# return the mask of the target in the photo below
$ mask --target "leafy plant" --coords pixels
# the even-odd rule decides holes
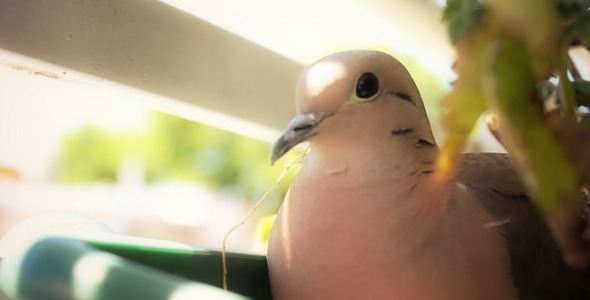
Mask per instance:
[[[585,45],[590,39],[590,1],[584,0],[449,0],[442,19],[447,23],[449,35],[457,50],[456,72],[459,76],[452,92],[442,101],[445,111],[442,123],[449,134],[441,155],[439,163],[448,179],[453,173],[455,155],[460,151],[477,120],[484,111],[493,113],[499,121],[491,126],[491,130],[511,154],[520,177],[536,203],[548,217],[556,238],[564,253],[564,257],[573,265],[584,265],[590,262],[590,255],[583,253],[586,242],[582,241],[580,188],[587,183],[590,166],[590,128],[585,120],[590,98],[590,83],[582,79],[568,55],[568,49],[574,45]],[[544,107],[552,99],[557,99],[558,110],[549,111]]]

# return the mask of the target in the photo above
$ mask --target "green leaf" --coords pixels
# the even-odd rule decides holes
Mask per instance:
[[[567,18],[580,14],[586,11],[590,5],[590,1],[586,0],[557,0],[557,7],[559,12],[562,17]]]
[[[590,11],[586,10],[583,14],[572,22],[564,31],[564,35],[564,39],[563,43],[568,46],[572,39],[576,37],[582,39],[588,43],[590,40]]]
[[[443,13],[442,19],[447,23],[449,36],[452,42],[455,43],[469,31],[477,25],[483,12],[483,8],[479,0],[448,0]]]
[[[438,163],[439,167],[443,169],[443,173],[451,175],[453,171],[453,163],[455,155],[462,150],[478,119],[486,108],[484,88],[482,82],[482,76],[488,68],[487,63],[490,50],[488,46],[488,32],[489,28],[486,21],[476,28],[479,34],[470,35],[457,43],[457,53],[456,70],[459,77],[455,84],[454,89],[443,99],[442,103],[444,112],[441,122],[443,126],[448,134],[442,148]]]
[[[491,80],[495,80],[496,92],[496,97],[490,97],[491,105],[498,108],[503,118],[504,129],[501,133],[505,139],[505,145],[514,158],[518,170],[533,198],[542,209],[549,210],[555,207],[560,203],[561,197],[567,193],[575,193],[577,189],[576,173],[573,164],[568,158],[564,147],[556,138],[554,133],[545,120],[542,108],[535,99],[535,73],[529,59],[529,55],[522,43],[505,36],[500,36],[498,49],[501,49],[496,59]]]

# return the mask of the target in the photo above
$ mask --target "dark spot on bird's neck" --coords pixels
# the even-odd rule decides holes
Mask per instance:
[[[419,139],[417,143],[416,144],[417,147],[434,147],[437,146],[433,143],[423,139]]]
[[[432,169],[426,169],[428,170],[424,170],[419,173],[421,174],[418,174],[418,177],[421,177],[423,175],[428,175],[433,173],[435,171]]]
[[[405,136],[413,132],[414,130],[413,128],[409,128],[401,129],[401,128],[396,130],[392,130],[392,135],[395,136]]]
[[[491,191],[495,193],[504,197],[507,197],[524,201],[529,201],[530,199],[528,196],[528,195],[520,193],[509,193],[503,192],[497,189],[491,189]],[[473,185],[468,185],[471,186]]]
[[[415,106],[416,104],[410,95],[405,93],[399,92],[394,92],[390,93],[402,100],[407,101],[411,103]]]

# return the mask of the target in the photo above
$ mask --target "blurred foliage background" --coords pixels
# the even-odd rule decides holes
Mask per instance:
[[[279,165],[271,167],[269,158],[270,144],[174,116],[159,112],[151,112],[148,124],[143,132],[113,133],[106,129],[90,125],[82,128],[66,136],[61,145],[56,172],[56,180],[67,183],[108,182],[117,182],[119,169],[126,159],[141,159],[144,171],[144,179],[147,184],[162,181],[186,181],[197,182],[211,189],[218,190],[249,202],[255,202],[272,184],[283,168]],[[286,180],[279,188],[279,192],[269,198],[265,206],[268,211],[276,210],[279,201],[286,191],[290,180]]]

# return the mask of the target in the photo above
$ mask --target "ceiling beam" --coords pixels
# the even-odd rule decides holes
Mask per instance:
[[[298,75],[304,66],[213,25],[158,1],[132,0],[103,0],[81,1],[59,0],[0,0],[0,48],[67,68],[96,76],[125,85],[260,124],[271,128],[282,129],[294,114],[294,89]]]

